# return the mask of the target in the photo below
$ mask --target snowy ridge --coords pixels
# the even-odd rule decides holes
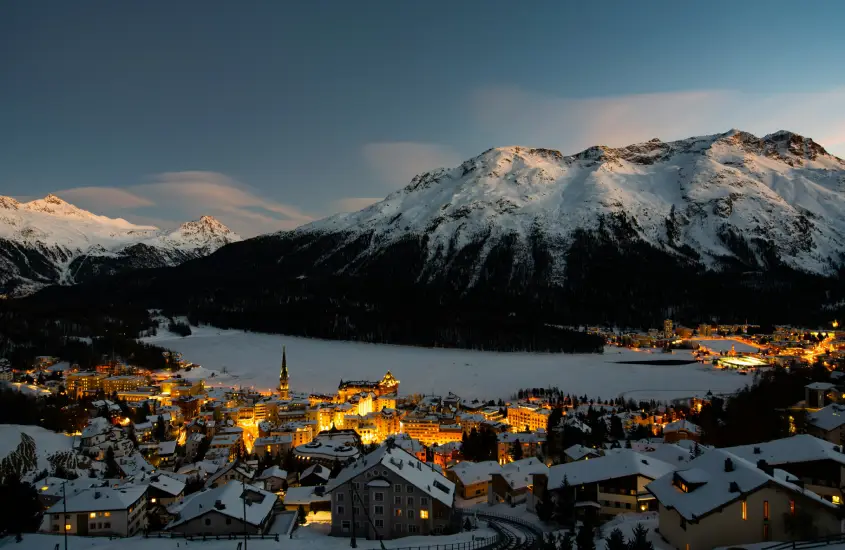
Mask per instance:
[[[114,272],[128,268],[176,265],[189,259],[210,254],[226,244],[242,240],[239,236],[211,216],[203,216],[198,220],[185,223],[175,230],[165,231],[153,226],[136,225],[120,218],[113,219],[87,212],[51,194],[44,198],[24,203],[10,197],[0,197],[0,288],[23,294],[49,284],[72,284],[83,278],[103,272]]]
[[[780,262],[798,270],[828,275],[841,263],[845,247],[845,161],[831,155],[810,139],[783,130],[760,138],[735,129],[725,133],[665,143],[657,139],[620,148],[597,146],[567,157],[554,150],[514,146],[491,149],[451,169],[442,168],[416,176],[409,185],[359,212],[335,215],[280,235],[281,239],[340,234],[346,244],[364,238],[370,243],[357,260],[375,257],[387,247],[408,238],[425,238],[429,277],[450,264],[461,250],[476,246],[468,286],[473,286],[490,252],[504,243],[512,253],[513,268],[533,270],[532,246],[541,241],[551,260],[547,275],[556,283],[565,276],[565,254],[577,230],[612,232],[621,229],[635,239],[711,269],[719,269],[725,259],[738,259],[753,269],[765,269],[772,250]],[[738,257],[737,248],[749,250],[748,257]]]

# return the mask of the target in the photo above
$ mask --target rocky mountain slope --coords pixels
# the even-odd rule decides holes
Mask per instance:
[[[171,266],[212,253],[224,245],[241,239],[213,217],[203,216],[200,220],[184,223],[174,231],[162,231],[155,227],[131,224],[125,220],[108,218],[81,209],[53,195],[41,199],[22,203],[10,197],[0,197],[0,293],[17,295],[26,294],[50,284],[71,284],[103,274],[113,274],[140,268]]]
[[[360,212],[339,215],[304,226],[278,238],[306,241],[327,235],[342,236],[341,244],[356,249],[341,270],[365,272],[367,264],[394,244],[409,239],[423,239],[424,269],[419,275],[422,280],[437,280],[459,263],[465,274],[455,284],[470,287],[478,282],[492,256],[508,255],[510,275],[529,278],[540,269],[544,283],[561,284],[566,276],[566,254],[578,232],[603,232],[628,240],[636,240],[677,257],[716,270],[738,265],[750,270],[766,270],[775,260],[797,270],[830,276],[842,262],[845,245],[845,161],[830,155],[813,140],[783,131],[760,138],[735,130],[726,133],[666,143],[656,139],[622,148],[594,147],[568,157],[555,150],[514,147],[493,148],[455,168],[437,170],[417,176],[408,186]]]
[[[91,285],[40,293],[29,307],[135,307],[139,316],[149,308],[164,308],[197,322],[271,332],[366,341],[513,350],[585,350],[595,345],[557,332],[562,325],[598,323],[622,326],[657,326],[667,317],[689,324],[712,320],[790,323],[829,321],[845,299],[843,256],[845,252],[845,164],[810,139],[783,131],[761,138],[737,131],[666,143],[656,140],[621,148],[594,147],[568,157],[554,150],[517,147],[491,149],[457,167],[424,173],[382,201],[360,211],[333,216],[290,231],[230,244],[209,256],[149,274],[128,274]]]

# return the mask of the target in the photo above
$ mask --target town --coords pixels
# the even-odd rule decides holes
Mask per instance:
[[[777,541],[807,540],[839,533],[845,418],[845,337],[835,322],[829,332],[781,327],[766,335],[749,326],[676,327],[667,319],[662,330],[628,335],[588,328],[604,335],[608,346],[624,346],[660,354],[693,347],[691,359],[719,368],[754,372],[753,383],[733,396],[704,392],[667,402],[572,395],[557,387],[518,387],[509,398],[465,399],[454,393],[443,395],[402,394],[398,377],[390,370],[379,380],[341,380],[333,395],[297,392],[295,361],[289,366],[287,349],[281,349],[277,387],[270,391],[210,385],[191,374],[197,367],[174,352],[168,358],[169,370],[151,371],[112,359],[87,372],[58,357],[39,356],[32,365],[2,364],[2,422],[24,424],[27,415],[49,416],[30,423],[69,434],[70,449],[51,455],[44,469],[31,448],[27,433],[2,464],[4,491],[34,496],[36,522],[21,507],[11,514],[11,530],[75,537],[294,538],[313,528],[322,536],[381,541],[413,536],[468,537],[466,547],[590,548],[604,539],[609,546],[627,537],[652,547],[693,549]]]

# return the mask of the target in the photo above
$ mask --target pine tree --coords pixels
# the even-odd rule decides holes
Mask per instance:
[[[649,529],[638,523],[633,531],[631,540],[629,541],[628,550],[654,550],[653,543],[647,539],[647,536]]]
[[[563,525],[571,525],[574,519],[574,504],[573,491],[568,481],[567,476],[564,476],[563,484],[558,492],[556,501],[555,514],[556,520]]]
[[[541,521],[546,522],[550,520],[552,516],[553,511],[551,503],[548,501],[549,495],[547,494],[545,499],[540,500],[536,501],[535,510],[538,517]]]
[[[547,533],[549,534],[544,534],[542,544],[541,550],[558,550],[558,539],[554,533]]]
[[[559,537],[558,542],[559,542],[558,546],[558,550],[573,550],[573,543],[571,535],[568,531]]]
[[[307,521],[307,518],[305,510],[303,506],[304,505],[299,505],[298,510],[298,521],[300,525],[304,525]]]
[[[611,532],[607,539],[605,539],[605,550],[627,550],[628,547],[623,534],[621,530],[615,527]]]
[[[594,537],[595,535],[595,530],[592,523],[589,519],[585,519],[578,531],[575,540],[577,550],[596,550]]]
[[[106,453],[105,460],[106,468],[104,474],[104,478],[117,478],[120,474],[120,470],[115,458],[115,454],[113,448],[109,447]]]

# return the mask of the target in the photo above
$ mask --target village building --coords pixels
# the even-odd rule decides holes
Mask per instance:
[[[525,431],[532,432],[541,429],[546,430],[549,416],[551,413],[551,409],[532,403],[519,402],[507,408],[507,423],[512,427],[513,431]]]
[[[312,441],[304,445],[299,446],[294,449],[294,455],[299,459],[319,462],[330,467],[334,464],[336,460],[343,464],[360,456],[358,445],[361,440],[354,430],[321,431]]]
[[[318,463],[315,463],[308,467],[300,474],[299,481],[300,485],[305,486],[310,486],[325,485],[328,481],[332,472],[329,468]]]
[[[724,450],[714,449],[691,461],[686,469],[668,473],[648,485],[647,489],[658,501],[659,532],[666,541],[676,548],[687,550],[699,550],[776,541],[796,540],[796,530],[789,529],[790,517],[805,523],[810,522],[820,536],[840,533],[839,507],[798,485],[799,480],[780,470],[776,470],[763,463],[758,466]]]
[[[581,460],[585,460],[594,459],[602,456],[602,452],[599,450],[579,444],[575,444],[564,450],[564,462],[566,463],[575,462]]]
[[[266,533],[272,523],[273,509],[278,499],[274,493],[249,485],[238,483],[229,483],[219,487],[198,492],[191,496],[175,509],[175,519],[167,525],[166,530],[186,535],[222,535],[242,533],[257,534]]]
[[[68,495],[65,500],[57,502],[45,512],[41,527],[42,532],[57,534],[64,534],[80,536],[108,536],[129,537],[133,536],[146,527],[146,505],[147,485],[137,485],[118,488],[104,487],[85,489],[74,495]]]
[[[532,433],[520,432],[522,433],[504,432],[497,434],[498,441],[497,446],[497,456],[500,464],[505,464],[512,461],[512,451],[516,442],[522,447],[522,457],[534,457],[542,450],[542,446],[546,440],[545,428],[542,428],[536,432]]]
[[[548,467],[536,457],[532,457],[504,464],[498,472],[491,472],[491,477],[487,492],[488,498],[488,504],[506,503],[512,506],[525,502],[529,511],[534,511],[534,504],[533,499],[529,498],[532,494],[533,488],[533,475],[538,474],[548,474]]]
[[[307,513],[318,512],[322,511],[327,512],[331,510],[331,495],[326,492],[326,486],[308,486],[292,487],[287,490],[284,496],[284,506],[286,510],[297,511],[300,507]]]
[[[845,404],[835,403],[831,403],[823,408],[807,413],[807,431],[811,434],[835,444],[842,444],[845,438]]]
[[[452,527],[452,513],[455,497],[455,487],[453,483],[431,467],[394,445],[389,440],[374,452],[359,458],[341,471],[337,478],[332,479],[325,489],[332,497],[332,519],[331,536],[350,536],[354,531],[356,535],[372,539],[390,539],[411,535],[442,534]]]
[[[501,471],[501,465],[496,461],[484,461],[480,462],[462,461],[446,470],[445,476],[456,485],[456,493],[464,499],[471,499],[486,496],[488,491],[488,485],[491,479],[491,475]]]
[[[664,441],[668,443],[674,443],[681,440],[687,440],[700,441],[701,435],[701,428],[695,424],[685,419],[682,419],[666,424],[663,428]]]
[[[388,371],[380,381],[366,381],[362,380],[354,381],[341,381],[338,388],[338,402],[346,402],[354,395],[362,393],[372,393],[377,397],[384,395],[398,395],[399,380],[394,377],[390,371]]]
[[[284,490],[287,484],[288,472],[282,469],[278,466],[272,466],[261,472],[261,473],[256,479],[264,483],[264,489],[273,492],[278,492]]]

